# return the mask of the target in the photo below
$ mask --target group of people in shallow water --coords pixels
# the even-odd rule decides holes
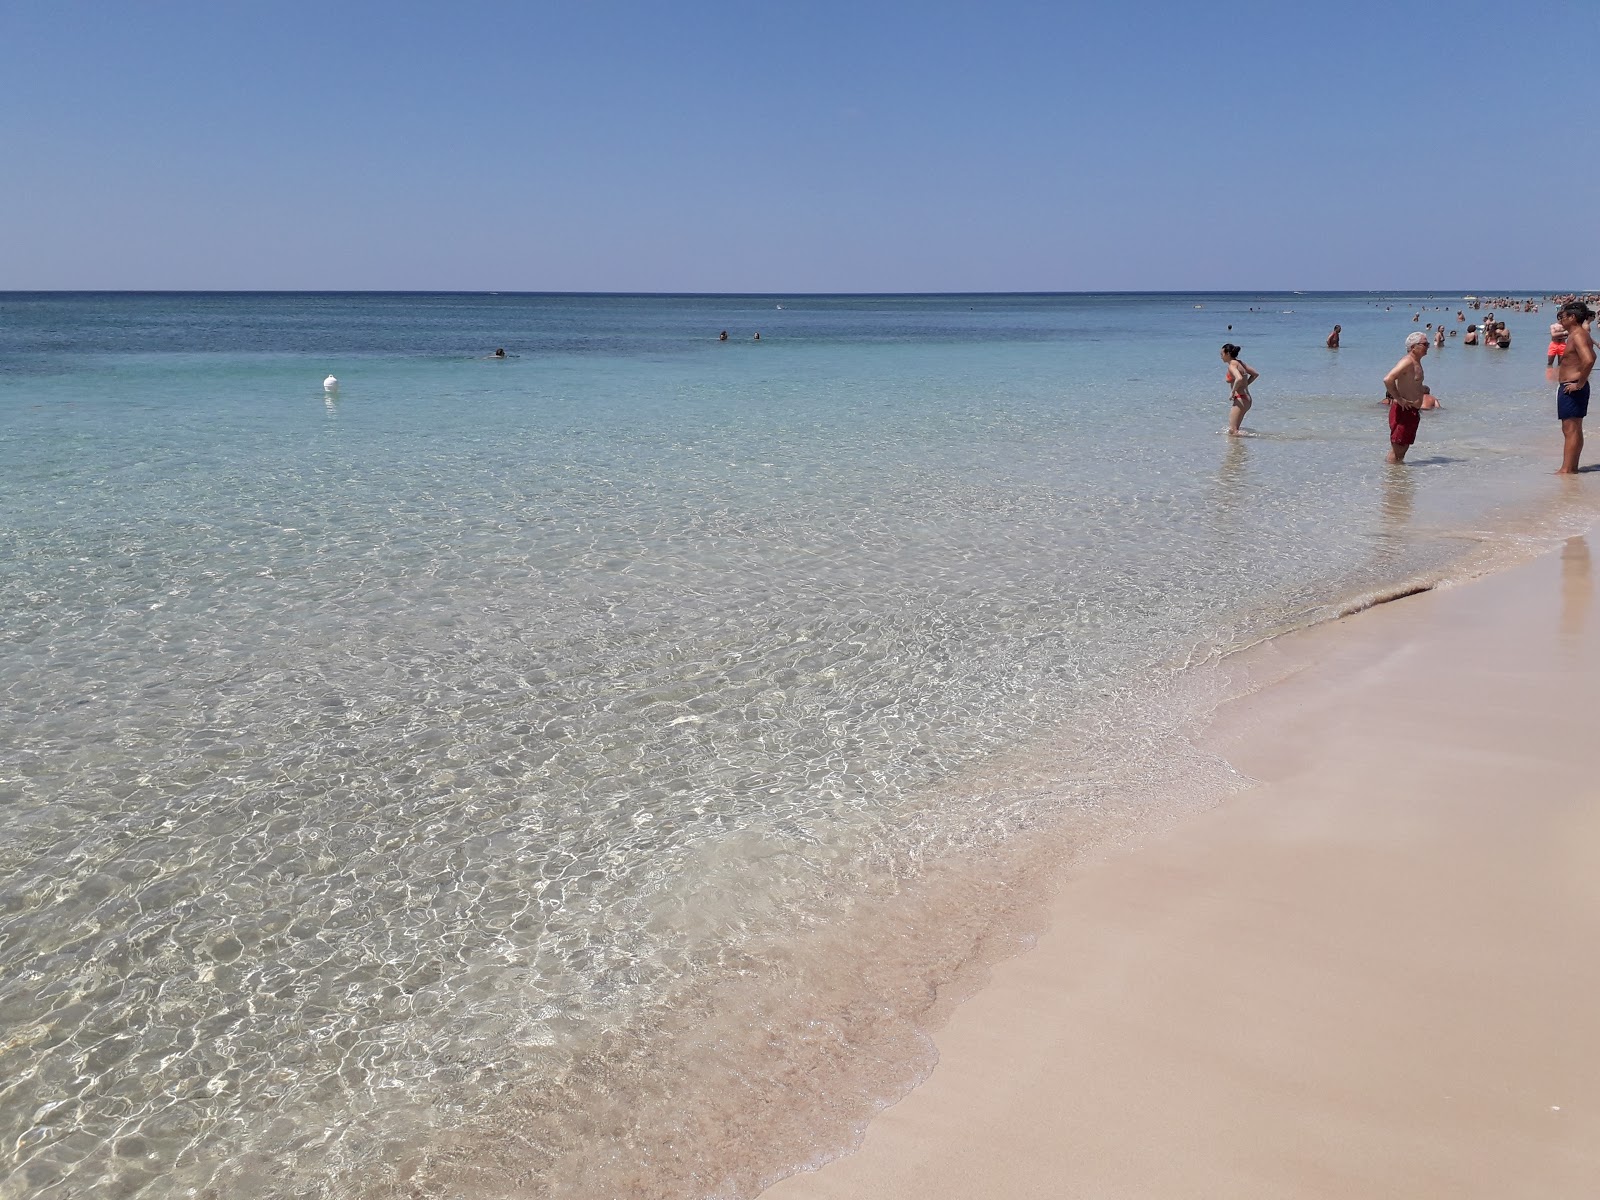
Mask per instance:
[[[1582,422],[1587,415],[1590,392],[1590,375],[1597,359],[1592,333],[1595,313],[1584,298],[1562,297],[1547,353],[1547,367],[1552,368],[1557,386],[1557,416],[1563,432],[1563,455],[1557,474],[1577,473],[1583,444]],[[1422,411],[1442,407],[1424,381],[1423,361],[1431,343],[1442,348],[1447,334],[1442,321],[1436,329],[1428,322],[1430,332],[1414,331],[1405,338],[1405,354],[1383,379],[1390,434],[1388,463],[1401,464],[1416,438]],[[1253,403],[1249,387],[1260,375],[1240,358],[1241,347],[1230,342],[1220,347],[1230,397],[1229,436],[1241,436],[1241,422]],[[1510,335],[1491,313],[1484,323],[1485,344],[1509,349]],[[1325,342],[1330,349],[1339,348],[1343,328],[1336,324]],[[1477,344],[1477,327],[1469,324],[1464,344]],[[1465,313],[1457,312],[1458,321],[1465,321]]]

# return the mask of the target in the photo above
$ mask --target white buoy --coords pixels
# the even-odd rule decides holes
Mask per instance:
[[[334,375],[329,374],[323,382],[324,392],[330,394],[337,393],[339,386],[339,381]]]

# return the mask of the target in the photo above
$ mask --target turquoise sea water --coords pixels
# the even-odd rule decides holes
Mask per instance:
[[[1454,320],[1460,297],[1333,295],[794,297],[0,294],[0,697],[0,1196],[735,1195],[837,1145],[851,1122],[919,1071],[914,1006],[863,1019],[887,995],[929,993],[984,935],[983,914],[1017,883],[972,866],[1019,835],[1122,800],[1178,769],[1159,746],[1188,703],[1182,668],[1401,582],[1447,574],[1467,556],[1558,535],[1589,512],[1581,482],[1550,480],[1558,443],[1543,356],[1550,314],[1505,314],[1517,339],[1507,352],[1449,344],[1425,363],[1445,410],[1426,415],[1410,466],[1388,469],[1380,381],[1418,321]],[[1225,439],[1224,339],[1261,373],[1246,440]]]

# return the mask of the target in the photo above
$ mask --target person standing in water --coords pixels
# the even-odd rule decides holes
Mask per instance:
[[[1556,361],[1565,353],[1568,336],[1566,329],[1558,320],[1550,325],[1550,341],[1547,348],[1547,368],[1553,367]]]
[[[1336,324],[1326,340],[1327,347],[1331,349],[1336,349],[1340,347],[1341,326]]]
[[[1424,399],[1424,375],[1421,362],[1428,352],[1428,336],[1420,331],[1411,333],[1406,339],[1406,354],[1383,379],[1389,409],[1390,451],[1386,461],[1393,464],[1402,463],[1407,452],[1415,440]]]
[[[1590,392],[1590,376],[1596,360],[1596,353],[1588,324],[1596,316],[1584,302],[1575,300],[1562,304],[1556,317],[1567,333],[1566,347],[1559,359],[1558,378],[1557,413],[1562,429],[1564,442],[1562,463],[1557,474],[1573,474],[1577,472],[1583,444],[1582,423],[1587,414]]]
[[[1243,417],[1253,405],[1249,387],[1260,375],[1238,358],[1242,347],[1229,343],[1221,346],[1221,356],[1226,366],[1226,377],[1230,391],[1229,436],[1240,437],[1240,428]]]

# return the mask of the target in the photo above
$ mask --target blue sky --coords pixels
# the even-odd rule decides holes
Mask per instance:
[[[1600,287],[1595,221],[1598,3],[1594,0],[1200,4],[686,3],[568,0],[555,4],[71,3],[13,0],[0,8],[0,289],[109,288],[769,291]]]

